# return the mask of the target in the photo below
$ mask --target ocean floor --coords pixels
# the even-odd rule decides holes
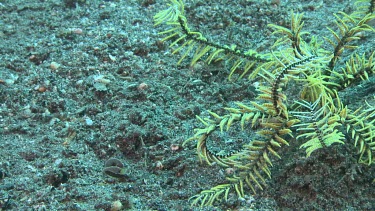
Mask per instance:
[[[357,163],[358,155],[354,148],[349,145],[332,146],[329,152],[320,149],[308,158],[296,140],[290,140],[290,146],[282,148],[279,153],[283,159],[273,159],[272,178],[268,179],[266,187],[255,195],[246,189],[246,200],[238,200],[235,193],[230,193],[228,202],[218,201],[212,206],[202,208],[190,205],[189,198],[203,190],[225,183],[225,170],[217,165],[210,166],[204,162],[200,162],[193,141],[183,147],[182,142],[194,134],[193,129],[202,126],[195,115],[208,117],[207,110],[218,111],[239,101],[248,102],[256,97],[254,82],[244,79],[236,81],[228,81],[228,67],[223,63],[207,64],[200,62],[191,67],[189,57],[177,66],[180,55],[173,55],[167,43],[160,42],[163,37],[157,33],[166,29],[163,25],[154,27],[153,16],[158,12],[167,8],[168,1],[158,0],[0,0],[0,210],[241,210],[375,210],[375,167]],[[230,46],[234,44],[243,49],[255,49],[259,52],[269,52],[277,37],[267,25],[271,23],[290,27],[290,11],[304,13],[304,30],[324,41],[324,37],[333,38],[326,26],[336,30],[333,13],[341,11],[351,13],[355,8],[354,1],[292,0],[253,1],[249,0],[185,0],[185,9],[190,28],[201,32],[215,42]],[[375,106],[375,77],[340,92],[343,101],[353,110],[366,103]],[[373,52],[375,47],[375,33],[364,33],[363,38],[357,42],[359,54]],[[347,54],[341,63],[349,58]],[[325,43],[326,49],[333,50]]]

